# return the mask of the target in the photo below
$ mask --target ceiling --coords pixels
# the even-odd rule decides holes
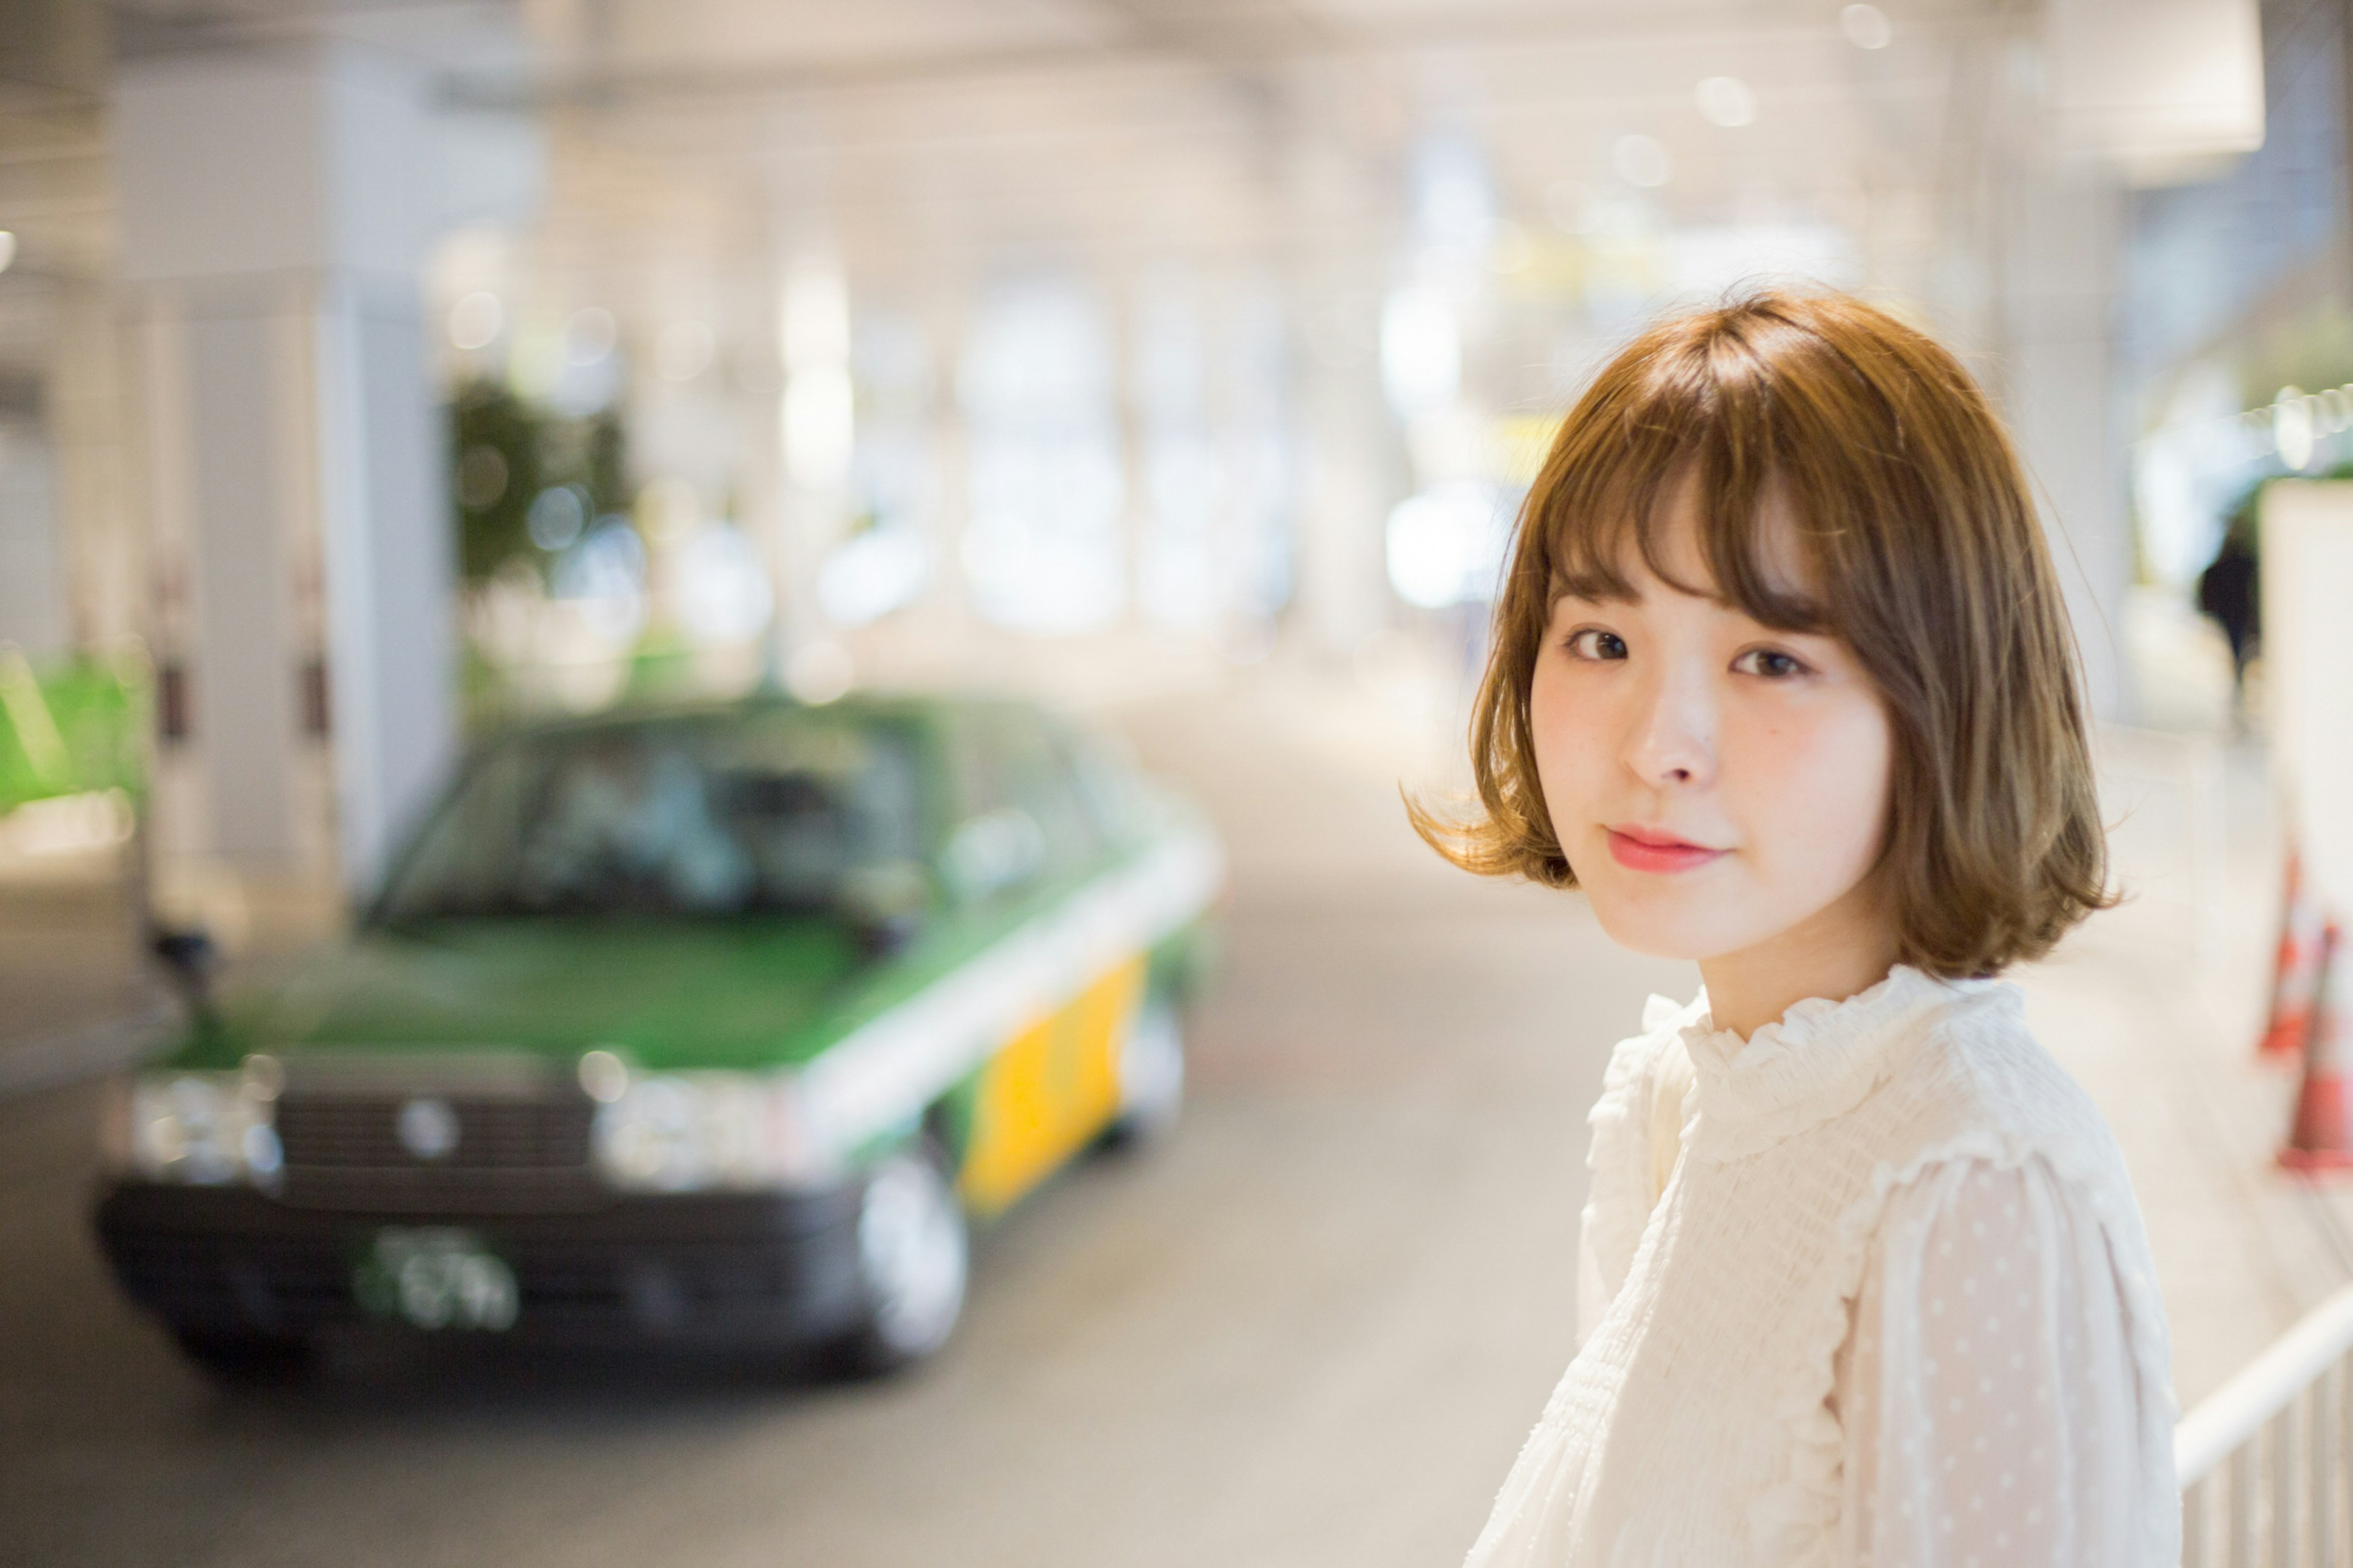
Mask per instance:
[[[30,46],[0,52],[0,208],[26,235],[28,260],[76,271],[102,264],[104,56],[330,36],[408,53],[444,71],[453,104],[540,116],[568,161],[611,161],[609,175],[573,171],[586,200],[632,202],[633,173],[664,189],[704,184],[765,208],[754,228],[833,225],[878,252],[1084,244],[1138,249],[1361,243],[1398,221],[1410,149],[1432,127],[1472,137],[1490,158],[1503,211],[1531,220],[1563,179],[1610,189],[1609,147],[1630,132],[1659,139],[1677,173],[1652,198],[1673,220],[1722,220],[1738,205],[1807,208],[1852,195],[1935,192],[1956,178],[1982,132],[1982,85],[1997,47],[2033,27],[2037,13],[1986,0],[1890,1],[1894,43],[1873,52],[1849,44],[1830,0],[524,0],[521,5],[283,0],[119,0],[114,5],[5,0],[50,20]],[[1756,123],[1735,131],[1708,124],[1694,103],[1694,84],[1714,75],[1739,76],[1756,90]]]
[[[1168,262],[1271,270],[1342,288],[1378,285],[1411,243],[1413,166],[1435,136],[1476,152],[1498,213],[1542,243],[1579,202],[1630,198],[1663,225],[1826,221],[1857,234],[1875,275],[1916,290],[1971,220],[1997,104],[2042,24],[2039,7],[1994,0],[1884,0],[1894,40],[1869,51],[1848,41],[1835,0],[0,0],[0,224],[19,236],[19,262],[0,286],[0,353],[8,336],[8,299],[46,282],[104,279],[114,228],[104,144],[106,78],[112,58],[333,38],[404,54],[432,68],[451,112],[535,125],[544,140],[545,195],[530,237],[535,266],[607,294],[679,272],[772,279],[778,256],[820,244],[879,286],[908,289],[1039,261],[1106,272]],[[1754,90],[1755,122],[1728,130],[1702,116],[1694,89],[1708,76],[1737,76]],[[1668,184],[1637,192],[1613,166],[1612,149],[1630,134],[1655,139],[1674,170]]]

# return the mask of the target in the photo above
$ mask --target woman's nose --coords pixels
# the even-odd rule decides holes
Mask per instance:
[[[1643,783],[1653,787],[1711,784],[1715,768],[1715,715],[1703,679],[1670,673],[1651,682],[1641,697],[1627,753],[1627,765]]]

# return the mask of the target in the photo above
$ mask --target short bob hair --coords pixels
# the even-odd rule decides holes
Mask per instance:
[[[2086,913],[2112,903],[2071,626],[2022,470],[2000,422],[1963,365],[1930,338],[1877,309],[1842,294],[1765,292],[1654,324],[1610,362],[1567,415],[1523,507],[1470,735],[1479,811],[1451,823],[1409,802],[1416,828],[1444,856],[1471,871],[1576,886],[1541,795],[1530,723],[1530,684],[1554,601],[1567,590],[1599,597],[1628,592],[1629,546],[1662,580],[1661,502],[1687,473],[1696,480],[1699,549],[1713,583],[1674,585],[1718,596],[1767,626],[1840,637],[1871,675],[1892,722],[1894,758],[1886,835],[1875,873],[1888,879],[1900,961],[1946,979],[1986,975],[2047,952]],[[1759,508],[1769,486],[1794,520],[1810,588],[1799,597],[1769,572]]]

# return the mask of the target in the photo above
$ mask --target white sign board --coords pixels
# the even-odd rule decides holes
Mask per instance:
[[[2259,514],[2264,708],[2292,840],[2300,849],[2307,877],[2330,913],[2353,931],[2353,481],[2279,481],[2265,487]]]

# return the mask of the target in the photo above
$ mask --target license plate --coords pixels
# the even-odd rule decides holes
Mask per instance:
[[[378,1231],[354,1275],[354,1293],[361,1306],[370,1313],[427,1330],[505,1331],[515,1323],[520,1295],[512,1268],[492,1253],[475,1232],[455,1227],[385,1227]]]

